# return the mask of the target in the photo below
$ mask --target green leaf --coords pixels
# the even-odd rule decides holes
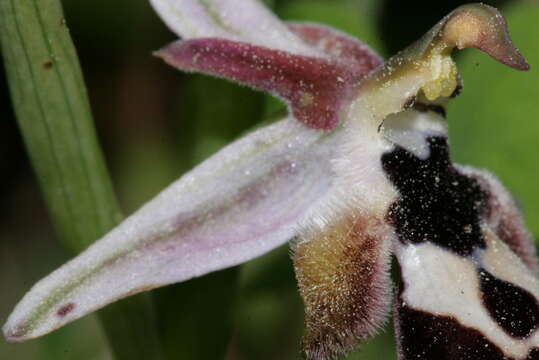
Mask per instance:
[[[486,56],[469,49],[458,64],[464,80],[464,93],[452,103],[448,114],[453,152],[457,161],[487,169],[497,175],[514,196],[523,208],[528,227],[535,235],[539,234],[539,189],[536,184],[539,172],[537,163],[539,127],[539,111],[536,103],[539,98],[539,48],[537,44],[539,33],[537,22],[539,15],[539,5],[535,2],[515,2],[503,11],[508,23],[511,37],[533,68],[528,72],[517,72],[493,61]]]
[[[121,216],[94,129],[90,108],[77,56],[58,0],[0,0],[0,41],[14,107],[22,134],[54,225],[63,245],[73,253],[79,252],[119,222]],[[102,314],[111,345],[118,359],[159,359],[157,339],[152,332],[151,298],[139,297],[106,309]]]
[[[112,189],[97,141],[81,73],[66,24],[57,1],[3,0],[1,4],[2,26],[2,47],[13,103],[23,136],[53,219],[61,240],[73,252],[80,251],[120,220],[121,216],[115,201]]]

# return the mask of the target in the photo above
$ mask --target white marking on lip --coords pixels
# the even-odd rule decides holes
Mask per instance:
[[[520,359],[525,359],[532,348],[539,347],[539,331],[535,331],[533,335],[525,339],[517,339],[510,336],[495,321],[484,306],[481,298],[480,285],[477,270],[479,266],[484,266],[486,270],[502,280],[508,281],[529,291],[537,297],[539,293],[539,285],[531,273],[507,247],[491,233],[493,237],[487,236],[487,249],[478,251],[473,258],[460,256],[431,243],[411,244],[407,245],[397,244],[396,249],[396,254],[400,264],[404,286],[402,301],[410,308],[438,315],[451,317],[457,320],[461,325],[478,330],[490,341],[497,346],[508,356]]]
[[[395,114],[389,115],[384,121],[381,129],[384,137],[392,143],[402,147],[419,158],[423,160],[427,159],[430,155],[430,147],[427,138],[431,136],[447,136],[447,127],[442,116],[431,112],[424,113],[414,109],[410,109]]]

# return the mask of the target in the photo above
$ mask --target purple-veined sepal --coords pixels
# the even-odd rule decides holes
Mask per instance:
[[[9,318],[3,329],[5,336],[12,341],[21,341],[42,335],[118,299],[160,286],[185,280],[244,262],[260,255],[290,240],[295,234],[299,223],[305,220],[332,186],[333,172],[330,164],[340,133],[336,131],[329,135],[319,130],[308,129],[290,117],[251,134],[226,147],[171,185],[121,224],[78,256],[36,284],[25,296]]]

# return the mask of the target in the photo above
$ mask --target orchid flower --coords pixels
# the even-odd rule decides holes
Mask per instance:
[[[248,261],[290,241],[299,291],[305,306],[305,332],[302,345],[306,359],[334,359],[353,350],[359,342],[372,336],[382,327],[392,306],[400,359],[514,359],[539,359],[539,298],[538,263],[533,245],[511,196],[492,174],[451,162],[447,137],[446,104],[461,91],[461,80],[451,54],[453,49],[476,48],[516,70],[528,70],[529,66],[511,42],[504,19],[496,9],[480,3],[459,7],[439,22],[418,41],[385,62],[366,45],[334,29],[311,23],[282,23],[257,0],[211,0],[151,0],[156,12],[181,39],[157,52],[157,56],[178,69],[221,77],[273,94],[288,104],[289,116],[232,143],[175,182],[87,250],[39,282],[26,294],[2,328],[8,341],[21,341],[38,337],[128,295],[200,276]],[[394,292],[388,271],[392,253],[400,266],[400,280]]]

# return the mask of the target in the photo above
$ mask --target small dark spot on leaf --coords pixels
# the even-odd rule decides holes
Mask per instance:
[[[75,304],[73,303],[69,303],[67,304],[62,306],[58,309],[57,314],[60,317],[64,317],[69,313],[75,308]]]
[[[51,69],[53,66],[53,62],[50,60],[43,62],[43,68],[47,70]]]
[[[65,27],[66,25],[66,19],[62,17],[60,20],[60,26]]]

